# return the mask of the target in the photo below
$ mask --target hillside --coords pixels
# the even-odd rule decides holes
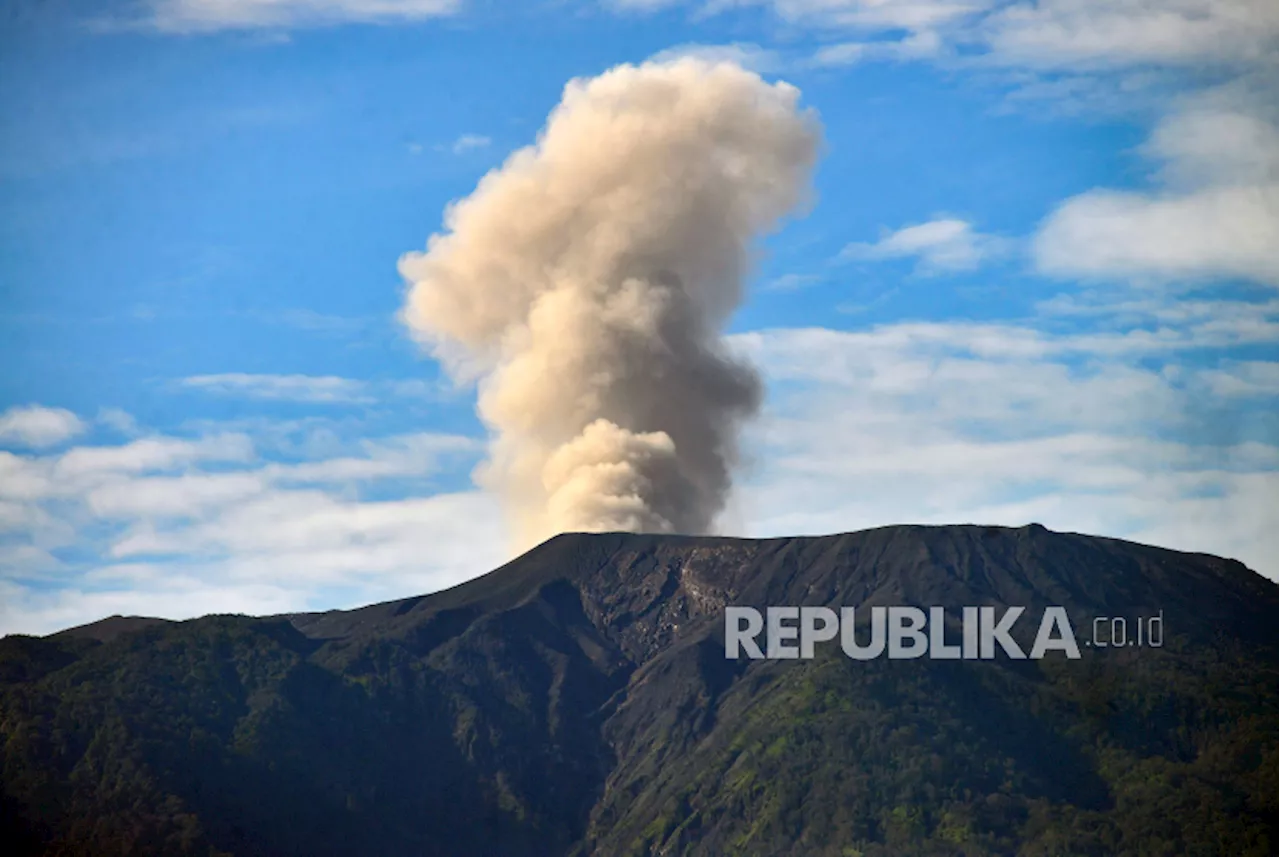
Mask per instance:
[[[970,855],[1272,855],[1277,847],[1277,586],[1233,561],[1033,527],[900,526],[827,537],[759,540],[615,534],[559,536],[494,572],[445,592],[352,610],[262,618],[218,616],[173,623],[117,618],[46,638],[7,636],[0,643],[0,837],[25,855],[495,855],[510,857]],[[725,605],[876,605],[1065,607],[1082,638],[1094,617],[1164,617],[1163,647],[1084,648],[1080,660],[850,660],[831,642],[812,660],[725,660],[723,630]]]

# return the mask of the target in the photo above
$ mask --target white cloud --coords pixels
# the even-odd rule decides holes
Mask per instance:
[[[1001,6],[978,25],[977,34],[1000,62],[1029,67],[1078,69],[1092,67],[1108,68],[1142,65],[1188,66],[1216,65],[1235,66],[1266,61],[1275,53],[1276,4],[1267,0],[1043,0]]]
[[[155,616],[178,620],[218,613],[277,614],[306,608],[296,591],[274,586],[248,584],[230,585],[183,578],[158,576],[158,588],[135,587],[107,589],[88,587],[73,587],[41,590],[25,587],[0,578],[0,633],[43,634],[95,621],[110,615],[132,615]]]
[[[1276,363],[1263,360],[1187,361],[1186,354],[1277,340],[1276,302],[1162,301],[1147,291],[1120,295],[1086,293],[1043,302],[1037,324],[909,322],[850,332],[804,328],[739,334],[732,344],[762,366],[771,385],[766,417],[750,433],[754,467],[734,497],[726,527],[755,536],[839,531],[900,522],[1023,524],[1033,520],[1055,527],[1237,557],[1275,578],[1276,453],[1270,414],[1276,394]],[[154,436],[111,447],[79,447],[60,453],[0,456],[0,632],[46,632],[115,613],[184,617],[216,611],[265,613],[350,606],[440,589],[489,570],[506,558],[500,513],[490,496],[471,490],[424,495],[421,480],[389,494],[386,489],[472,463],[478,439],[432,434],[287,445],[302,460],[263,460],[243,432],[216,431],[194,438]],[[282,432],[309,436],[340,424],[302,421]],[[1089,318],[1089,332],[1050,332],[1079,318]],[[98,559],[70,564],[65,549]],[[45,581],[37,588],[17,581],[31,576]]]
[[[965,19],[990,7],[990,0],[772,0],[771,5],[780,17],[796,23],[806,23],[830,29],[845,28],[868,30],[899,30],[920,31],[933,29]]]
[[[51,492],[50,469],[45,463],[0,450],[0,498],[22,501],[49,496]]]
[[[1182,350],[1205,347],[1204,324],[1163,337],[1139,337],[1134,332],[1059,336],[1026,324],[890,324],[855,333],[826,330],[778,330],[739,335],[734,342],[763,367],[772,391],[765,418],[749,432],[753,469],[735,495],[731,519],[745,534],[758,536],[829,532],[904,522],[1022,524],[1037,521],[1053,529],[1082,531],[1238,558],[1274,580],[1277,576],[1277,449],[1274,441],[1275,363],[1246,362],[1198,370],[1179,357]]]
[[[1163,329],[1175,329],[1181,334],[1231,331],[1231,338],[1213,344],[1221,345],[1242,342],[1266,343],[1277,336],[1274,319],[1280,309],[1280,302],[1273,300],[1267,303],[1232,300],[1197,300],[1186,298],[1170,301],[1144,291],[1134,295],[1130,290],[1117,293],[1084,290],[1070,294],[1061,294],[1038,304],[1036,309],[1045,316],[1103,317],[1111,323],[1136,327],[1157,325]],[[1198,345],[1210,344],[1197,340]]]
[[[1093,107],[1137,100],[1137,91],[1156,93],[1176,75],[1205,70],[1218,77],[1259,72],[1274,80],[1277,8],[1271,0],[929,0],[702,0],[695,4],[709,14],[747,7],[768,7],[792,30],[806,29],[825,44],[814,50],[807,66],[845,66],[869,60],[930,60],[954,69],[1001,70],[1021,97],[1076,102],[1083,96]],[[677,3],[636,1],[605,3],[630,12],[653,11]]]
[[[953,58],[960,47],[984,62],[1013,67],[1052,70],[1112,70],[1129,67],[1232,67],[1269,62],[1275,55],[1276,5],[1268,0],[1042,0],[1010,3],[999,0],[722,0],[709,4],[713,11],[745,6],[766,6],[792,25],[811,27],[821,33],[857,32],[861,39],[822,49],[820,61],[842,64],[875,55],[885,58],[944,56]],[[636,2],[621,4],[632,10],[656,9],[672,3]],[[903,32],[907,35],[883,41],[868,37]]]
[[[1155,189],[1097,189],[1065,201],[1047,219],[1033,246],[1040,271],[1055,276],[1159,282],[1239,278],[1275,283],[1277,272],[1276,124],[1274,114],[1277,4],[1270,0],[874,0],[712,0],[711,11],[764,5],[793,26],[810,28],[820,39],[837,38],[815,50],[806,65],[836,68],[870,60],[930,60],[951,69],[993,74],[1012,88],[1008,106],[1039,98],[1072,109],[1132,109],[1136,104],[1163,114],[1143,152],[1163,164]],[[921,224],[918,230],[852,249],[874,259],[912,255],[917,240],[936,238],[933,270],[973,266],[977,254],[958,231],[948,246],[943,224]],[[1228,81],[1170,106],[1167,91],[1187,92],[1189,79]]]
[[[61,443],[83,432],[86,425],[73,413],[64,409],[30,405],[12,407],[0,414],[0,443],[14,443],[33,448],[43,448]]]
[[[267,374],[226,373],[186,377],[179,382],[182,386],[215,394],[263,400],[317,403],[366,403],[372,401],[364,382],[333,376],[281,375]]]
[[[390,479],[409,479],[437,471],[448,458],[481,452],[480,441],[457,435],[422,433],[361,442],[359,455],[341,455],[289,463],[281,462],[257,463],[252,443],[245,435],[224,433],[191,441],[164,437],[150,438],[115,447],[79,447],[57,458],[21,460],[34,476],[33,486],[14,495],[26,498],[78,498],[97,516],[114,519],[141,517],[152,519],[189,518],[228,504],[246,501],[279,486],[333,486]],[[179,467],[205,463],[240,465],[243,469],[215,472],[196,470],[172,474]]]
[[[223,30],[285,29],[351,23],[388,24],[414,22],[451,15],[461,10],[462,0],[149,0],[151,13],[146,23],[157,30],[176,33],[211,32]]]
[[[463,549],[450,560],[465,562],[467,553],[497,564],[502,558],[502,539],[492,539],[501,525],[496,506],[480,493],[445,494],[391,501],[359,502],[317,491],[276,491],[223,508],[219,514],[192,526],[166,530],[142,523],[111,544],[112,557],[135,560],[151,555],[181,554],[221,557],[219,565],[227,578],[260,582],[293,581],[305,585],[341,583],[346,578],[382,573],[412,574],[416,563],[426,572],[449,548]],[[451,544],[460,534],[486,532],[485,541],[465,546]],[[472,575],[491,570],[490,566],[472,566]]]
[[[89,509],[96,515],[106,518],[128,518],[142,516],[172,518],[192,517],[208,510],[245,500],[265,490],[268,483],[263,474],[256,472],[235,472],[231,473],[197,473],[166,477],[151,477],[112,480],[89,490],[84,498]]]
[[[137,421],[132,415],[120,408],[101,408],[97,414],[96,422],[109,428],[122,435],[133,436],[139,434],[139,427]]]
[[[1280,387],[1280,375],[1277,371],[1277,364],[1258,361],[1240,361],[1232,363],[1228,363],[1218,369],[1205,371],[1202,376],[1213,394],[1220,397],[1242,397],[1273,396]]]
[[[732,341],[768,362],[771,378],[820,379],[830,383],[861,384],[859,364],[841,359],[841,355],[890,354],[902,351],[930,356],[921,364],[962,353],[988,360],[1052,360],[1062,362],[1089,357],[1132,360],[1171,359],[1181,353],[1253,345],[1272,345],[1280,337],[1276,303],[1227,302],[1193,302],[1158,308],[1148,303],[1129,302],[1116,305],[1083,306],[1063,299],[1042,303],[1046,315],[1129,313],[1120,319],[1123,329],[1109,329],[1103,321],[1091,332],[1052,334],[1037,326],[959,321],[949,322],[907,321],[851,333],[821,328],[796,328],[769,332],[766,355],[764,332],[737,333]],[[812,350],[829,349],[822,363],[811,363]]]
[[[871,54],[868,43],[862,42],[844,42],[822,47],[814,53],[810,64],[817,67],[836,67],[853,65],[869,58]]]
[[[455,155],[459,155],[471,151],[488,147],[491,143],[491,139],[486,136],[468,133],[460,136],[451,144],[450,149]]]
[[[72,479],[103,474],[155,472],[199,462],[242,462],[250,460],[254,453],[252,442],[247,436],[240,434],[222,434],[191,440],[179,439],[163,436],[142,438],[121,446],[75,447],[51,462],[54,477]]]
[[[460,395],[461,389],[447,380],[427,381],[419,378],[366,381],[333,376],[323,376],[225,373],[187,377],[176,381],[177,386],[215,395],[262,401],[344,405],[364,405],[396,399],[446,400]],[[276,429],[297,424],[277,421],[270,425]],[[113,426],[122,431],[121,426]]]
[[[293,462],[261,460],[247,435],[223,432],[190,439],[154,436],[118,446],[74,448],[62,454],[21,456],[0,452],[0,632],[28,631],[47,632],[114,613],[147,614],[178,618],[221,610],[255,613],[349,606],[443,588],[489,570],[507,557],[500,516],[490,497],[473,491],[422,496],[423,479],[472,464],[484,444],[468,437],[422,433],[345,443],[348,453]],[[63,548],[97,561],[67,560]],[[36,588],[17,581],[33,576],[46,581]],[[365,487],[378,499],[364,499]]]
[[[1277,168],[1277,134],[1275,125],[1247,112],[1249,103],[1232,103],[1235,98],[1231,91],[1220,91],[1189,100],[1182,109],[1167,116],[1156,127],[1143,149],[1149,156],[1163,162],[1163,177],[1170,186],[1194,189],[1205,185],[1228,186],[1256,186],[1276,181]]]
[[[988,259],[1003,252],[1006,243],[997,238],[976,232],[968,222],[952,218],[940,218],[887,233],[875,244],[858,243],[848,244],[840,254],[843,259],[874,261],[907,258],[919,258],[923,272],[972,270]]]
[[[327,314],[304,308],[295,308],[273,313],[256,313],[252,315],[264,320],[281,324],[297,329],[316,333],[337,334],[356,334],[367,328],[372,319],[368,317]]]
[[[1231,93],[1209,93],[1187,103],[1160,121],[1142,151],[1162,162],[1160,189],[1148,192],[1097,189],[1067,200],[1044,221],[1032,246],[1039,270],[1052,275],[1163,281],[1233,277],[1273,284],[1277,275],[1278,236],[1276,127],[1240,105],[1228,102]]]
[[[1276,198],[1274,189],[1240,187],[1214,188],[1180,196],[1097,190],[1067,200],[1049,217],[1034,241],[1034,252],[1040,270],[1053,275],[1167,280],[1236,277],[1266,282],[1275,279],[1277,267]]]
[[[779,53],[752,43],[739,42],[726,44],[704,44],[692,43],[675,46],[659,52],[649,59],[654,62],[666,62],[682,58],[689,57],[708,62],[729,62],[762,74],[777,71],[784,67],[785,62]]]
[[[799,290],[821,281],[822,277],[810,274],[789,273],[774,278],[763,284],[762,289],[768,291],[786,292]]]
[[[339,455],[292,463],[271,462],[254,471],[210,476],[155,480],[156,486],[162,492],[154,503],[138,506],[142,494],[129,485],[124,493],[131,512],[164,516],[184,507],[181,502],[171,502],[167,492],[172,491],[175,499],[186,496],[226,492],[238,499],[257,493],[269,486],[340,486],[346,484],[418,477],[438,471],[445,461],[462,456],[478,455],[484,449],[481,441],[458,435],[420,433],[360,442],[360,455]],[[239,477],[241,481],[230,480],[232,476]]]
[[[818,67],[840,67],[871,60],[909,60],[926,59],[941,54],[945,46],[943,39],[934,31],[924,31],[911,34],[897,40],[857,41],[839,43],[822,47],[815,52],[809,64]]]

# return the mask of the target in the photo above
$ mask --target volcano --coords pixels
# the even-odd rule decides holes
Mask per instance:
[[[1273,855],[1277,847],[1277,586],[1236,561],[1032,527],[895,526],[841,535],[758,540],[608,533],[560,535],[493,572],[446,591],[352,610],[268,617],[210,616],[182,623],[122,616],[41,638],[11,635],[0,641],[0,833],[10,854],[524,857],[990,855]],[[964,607],[1064,607],[1081,642],[1080,658],[851,660],[834,643],[820,644],[813,659],[727,659],[724,638],[727,606],[937,606],[958,617]],[[1132,635],[1154,616],[1162,620],[1159,644]]]

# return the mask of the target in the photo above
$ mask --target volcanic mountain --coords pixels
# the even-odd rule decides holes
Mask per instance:
[[[1277,845],[1277,586],[1235,561],[1032,527],[898,526],[827,537],[756,540],[628,534],[560,535],[496,571],[447,591],[353,610],[271,617],[213,616],[182,622],[118,617],[44,638],[9,636],[0,641],[0,838],[9,854],[525,857],[987,855],[1272,855]],[[833,640],[809,660],[725,658],[725,607],[942,605],[957,621],[964,606],[1065,607],[1081,643],[1079,660],[1052,651],[1040,660],[851,660]],[[1161,645],[1093,646],[1092,629],[1151,627],[1150,617],[1162,619]]]

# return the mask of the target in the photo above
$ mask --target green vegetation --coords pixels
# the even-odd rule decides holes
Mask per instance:
[[[272,619],[222,617],[133,627],[99,641],[90,634],[0,639],[0,838],[9,854],[80,855],[413,855],[878,857],[920,855],[1272,855],[1277,845],[1276,587],[1218,560],[1041,531],[901,528],[827,540],[760,543],[616,536],[558,540],[507,568],[446,594],[342,614]],[[1079,611],[1118,614],[1116,601],[1092,603],[1076,584],[1082,563],[1137,609],[1161,605],[1171,630],[1165,648],[1084,653],[1081,661],[848,661],[831,645],[810,662],[726,662],[717,619],[724,603],[800,603],[807,592],[830,592],[833,605],[875,596],[907,603],[1032,603],[1052,598]]]

